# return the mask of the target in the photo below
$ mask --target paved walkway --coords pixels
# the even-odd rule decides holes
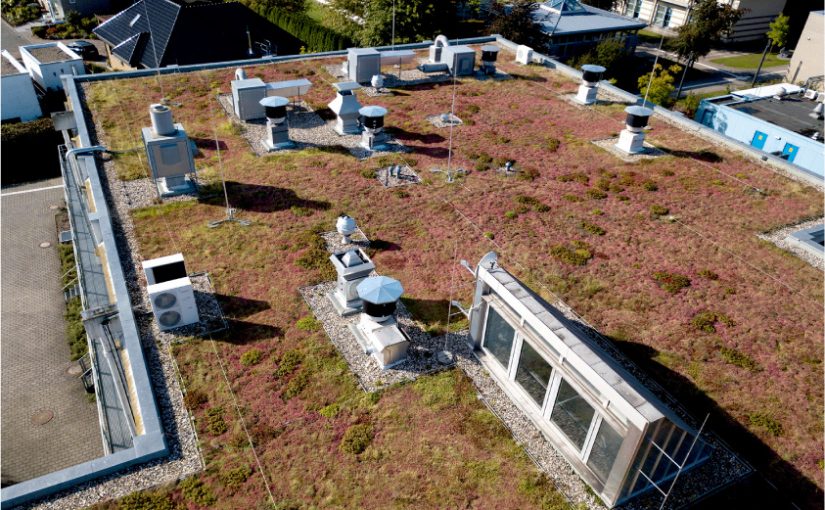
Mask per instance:
[[[3,484],[22,481],[101,456],[103,451],[96,406],[88,401],[81,381],[66,371],[76,363],[69,362],[69,348],[65,338],[64,307],[61,289],[54,212],[49,206],[63,204],[63,192],[59,178],[1,190],[0,203],[3,221],[1,237],[2,243],[2,290],[2,310],[0,330],[2,401],[0,416],[2,423],[1,451]],[[44,425],[33,424],[33,418],[47,418],[50,411],[54,417]],[[49,248],[39,248],[40,242],[52,242]]]

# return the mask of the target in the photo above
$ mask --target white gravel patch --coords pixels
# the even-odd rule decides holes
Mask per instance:
[[[591,143],[609,152],[623,161],[633,163],[646,159],[654,159],[666,155],[665,152],[646,142],[643,142],[644,152],[635,154],[628,154],[614,146],[619,140],[618,136],[604,139],[591,140]]]
[[[427,120],[436,127],[441,128],[448,128],[451,126],[459,126],[463,124],[463,121],[457,116],[451,113],[447,113],[445,114],[431,115],[426,117]]]
[[[341,148],[348,151],[356,157],[360,159],[391,153],[402,152],[411,152],[411,150],[389,136],[380,151],[370,151],[360,146],[361,135],[340,135],[334,130],[335,120],[325,121],[313,111],[309,105],[303,104],[292,104],[287,111],[287,121],[289,125],[289,137],[295,144],[293,148],[270,152],[264,144],[269,137],[265,119],[258,119],[242,122],[235,116],[231,103],[231,96],[227,94],[220,94],[218,100],[225,112],[233,122],[243,127],[242,136],[246,139],[254,153],[259,156],[273,153],[299,151],[307,148],[320,147]]]
[[[389,167],[383,167],[377,170],[376,171],[376,178],[385,188],[389,188],[419,184],[421,183],[421,178],[409,165],[401,165],[399,173],[395,175],[390,175]]]
[[[817,218],[782,227],[775,230],[756,235],[761,239],[768,241],[783,249],[792,253],[812,266],[822,271],[825,271],[825,258],[818,256],[799,245],[799,242],[789,237],[794,233],[798,231],[817,226],[825,226],[825,218]]]

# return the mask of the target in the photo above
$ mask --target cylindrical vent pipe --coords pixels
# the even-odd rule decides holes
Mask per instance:
[[[372,130],[376,130],[382,128],[384,125],[384,117],[388,111],[384,108],[379,106],[368,106],[360,109],[359,113],[361,117],[361,121],[365,128]]]
[[[587,83],[593,84],[597,84],[601,80],[604,73],[606,69],[602,66],[596,65],[586,64],[582,66],[582,80]]]
[[[267,119],[271,120],[275,123],[280,123],[284,121],[287,115],[286,108],[289,102],[289,99],[279,96],[271,96],[263,99],[258,103],[265,107],[265,115]]]
[[[244,69],[242,68],[236,68],[234,76],[235,76],[235,80],[243,80],[247,79],[247,77]]]
[[[626,124],[629,129],[636,132],[640,131],[647,126],[649,117],[654,113],[651,109],[639,106],[631,106],[624,109],[627,114],[626,120]]]
[[[152,128],[155,134],[159,136],[168,136],[173,135],[177,132],[173,122],[172,112],[170,108],[161,104],[152,104],[150,107],[150,113]]]
[[[481,58],[482,62],[496,62],[499,50],[498,46],[491,45],[485,45],[481,47]]]

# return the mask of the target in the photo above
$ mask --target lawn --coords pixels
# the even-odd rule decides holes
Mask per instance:
[[[719,58],[711,60],[712,63],[718,64],[733,68],[742,69],[756,69],[762,57],[762,53],[753,53],[732,57]],[[778,54],[769,53],[766,57],[762,68],[780,67],[789,65],[789,60],[779,58]]]
[[[252,508],[267,499],[265,479],[280,507],[565,508],[564,502],[476,397],[471,382],[459,371],[451,371],[365,395],[322,330],[318,331],[296,289],[330,277],[316,232],[331,229],[339,212],[349,212],[378,247],[372,256],[379,272],[400,279],[409,298],[431,303],[472,299],[471,285],[455,258],[476,261],[491,248],[499,252],[501,263],[547,299],[562,298],[642,365],[699,416],[712,411],[711,427],[780,485],[798,493],[822,486],[822,273],[756,237],[756,233],[823,214],[822,194],[653,118],[648,140],[668,151],[670,155],[636,164],[627,164],[589,142],[617,134],[625,122],[622,106],[576,107],[560,98],[578,84],[546,68],[514,66],[506,54],[499,65],[515,77],[506,81],[460,79],[457,86],[456,111],[465,123],[453,134],[453,163],[473,172],[452,186],[429,170],[446,162],[448,136],[424,118],[450,109],[450,85],[418,85],[387,96],[359,100],[388,107],[387,128],[413,152],[402,157],[424,177],[424,184],[393,193],[368,175],[397,156],[361,161],[341,152],[313,149],[256,158],[215,101],[214,92],[230,90],[231,69],[86,84],[89,108],[106,146],[131,147],[149,115],[131,115],[164,96],[181,105],[173,112],[194,139],[218,136],[232,204],[253,226],[207,229],[207,221],[224,216],[218,200],[156,206],[133,214],[143,259],[168,254],[170,244],[184,253],[191,271],[210,271],[232,326],[216,343],[194,339],[175,348],[208,468],[193,481],[142,495],[193,504],[211,494],[217,508]],[[323,65],[341,60],[284,63],[248,69],[247,74],[268,80],[308,77],[315,85],[304,99],[317,110],[335,97]],[[258,473],[213,348],[222,359],[264,469]],[[196,160],[201,176],[215,178],[218,155],[207,143]],[[488,168],[513,159],[528,179],[506,178]],[[437,331],[443,327],[430,305],[410,309]],[[589,257],[572,261],[561,247],[587,244]],[[677,288],[664,288],[662,282],[682,282]],[[131,162],[122,175],[138,173]]]

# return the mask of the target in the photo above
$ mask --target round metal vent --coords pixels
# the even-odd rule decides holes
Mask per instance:
[[[167,327],[173,326],[179,323],[181,319],[180,313],[173,311],[166,311],[159,316],[158,321],[162,326]]]
[[[157,295],[154,299],[154,306],[159,309],[166,309],[170,308],[176,304],[177,300],[176,296],[172,293],[167,292]]]

